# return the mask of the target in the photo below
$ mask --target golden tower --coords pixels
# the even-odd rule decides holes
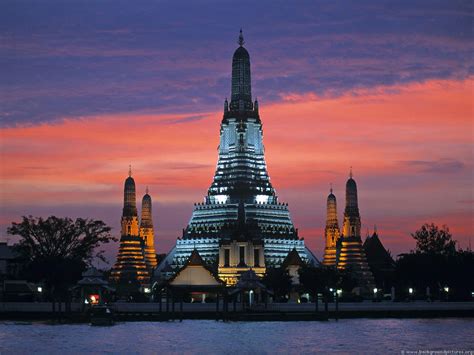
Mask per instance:
[[[355,181],[352,176],[352,169],[351,169],[349,178],[346,184],[346,205],[344,215],[343,231],[340,244],[340,251],[337,263],[338,269],[347,270],[351,270],[356,278],[360,287],[365,288],[366,291],[372,288],[374,284],[374,279],[368,265],[360,234],[361,223],[358,205],[357,190],[357,186]]]
[[[144,255],[144,243],[139,234],[139,227],[136,203],[135,181],[132,177],[131,168],[129,168],[129,177],[125,180],[124,191],[124,204],[121,222],[121,234],[119,250],[116,263],[111,273],[111,279],[117,282],[122,282],[137,281],[143,284],[148,284],[150,277]]]
[[[327,198],[327,216],[325,232],[325,243],[326,243],[323,260],[323,265],[328,266],[336,266],[337,260],[336,262],[337,243],[340,237],[340,232],[338,224],[337,211],[337,204],[336,199],[331,186],[330,193]]]
[[[156,254],[154,246],[154,230],[152,218],[152,200],[147,187],[146,192],[142,199],[142,209],[140,225],[140,235],[144,242],[144,249],[145,261],[149,269],[152,270],[157,266],[157,261]]]

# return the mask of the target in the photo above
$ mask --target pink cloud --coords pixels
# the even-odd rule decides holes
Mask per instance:
[[[409,234],[424,222],[447,223],[460,241],[465,245],[472,232],[472,204],[463,204],[458,201],[472,201],[472,93],[473,77],[462,81],[442,80],[353,91],[340,96],[327,96],[289,94],[283,97],[281,102],[270,104],[261,103],[261,114],[264,128],[267,163],[272,180],[282,201],[288,202],[296,225],[316,254],[321,255],[327,191],[330,182],[334,183],[342,216],[344,187],[349,167],[353,166],[359,189],[362,219],[366,226],[377,224],[384,243],[397,254],[413,247]],[[160,252],[167,251],[190,218],[165,222],[172,212],[165,207],[171,204],[186,205],[201,201],[209,186],[215,168],[221,113],[217,111],[201,114],[158,114],[143,112],[89,116],[78,119],[71,117],[55,123],[34,126],[3,128],[0,132],[2,142],[0,184],[1,223],[4,228],[13,213],[29,214],[29,206],[51,206],[48,212],[65,204],[99,206],[106,204],[120,205],[122,198],[123,179],[131,162],[140,195],[148,184],[158,208],[155,212],[166,226],[162,231],[157,223],[157,247]],[[442,173],[436,170],[439,165],[444,169]],[[420,164],[406,162],[425,162]]]

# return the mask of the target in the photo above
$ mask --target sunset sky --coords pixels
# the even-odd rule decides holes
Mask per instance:
[[[359,205],[364,232],[376,225],[383,244],[395,255],[415,248],[410,234],[426,222],[448,225],[462,248],[466,248],[474,231],[473,204],[473,121],[474,45],[472,28],[474,12],[471,1],[299,1],[293,2],[273,1],[5,1],[0,2],[0,241],[15,239],[6,235],[7,227],[23,215],[102,218],[119,235],[124,180],[132,163],[139,205],[147,185],[153,200],[157,252],[168,252],[189,220],[195,202],[201,202],[211,182],[215,170],[224,98],[230,96],[231,61],[241,26],[251,59],[253,96],[259,98],[268,171],[281,202],[287,202],[299,234],[318,257],[322,256],[326,201],[331,182],[338,201],[339,221],[342,225],[345,185],[351,165],[359,191]],[[108,246],[107,254],[113,261],[118,245]]]

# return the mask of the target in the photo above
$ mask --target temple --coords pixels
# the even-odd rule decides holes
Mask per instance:
[[[119,249],[116,262],[111,272],[111,281],[118,283],[125,283],[138,281],[142,285],[149,285],[152,270],[156,267],[157,263],[154,245],[154,233],[152,219],[152,203],[151,198],[147,191],[142,200],[142,217],[139,223],[136,201],[136,191],[135,182],[130,168],[128,177],[125,181],[124,190],[124,203],[121,222],[121,235]]]
[[[216,172],[203,202],[196,204],[189,222],[166,261],[174,268],[182,267],[195,248],[206,262],[217,266],[219,277],[231,285],[236,284],[240,275],[245,271],[251,269],[259,276],[263,275],[267,267],[280,266],[290,251],[295,249],[303,261],[317,263],[316,259],[306,247],[291,219],[287,204],[279,202],[277,194],[270,181],[264,156],[263,133],[258,102],[252,100],[250,55],[244,45],[243,32],[239,34],[238,47],[234,53],[232,61],[231,101],[224,100],[224,112],[220,127],[220,139]]]
[[[330,193],[327,199],[327,214],[325,232],[325,239],[326,245],[324,253],[323,261],[323,265],[328,266],[336,266],[337,243],[340,237],[340,232],[338,224],[337,211],[337,204],[336,199],[331,186]]]
[[[383,245],[378,234],[376,226],[374,226],[374,231],[371,236],[368,234],[363,245],[367,259],[368,264],[373,274],[376,283],[378,287],[385,288],[389,285],[393,285],[395,274],[395,263],[390,253]]]
[[[368,264],[361,238],[361,222],[358,205],[357,186],[352,174],[352,167],[346,185],[346,203],[344,213],[344,219],[342,233],[340,231],[338,226],[336,198],[332,192],[332,188],[327,200],[327,217],[325,233],[325,240],[326,244],[323,261],[323,265],[336,267],[340,270],[346,270],[352,273],[363,292],[370,292],[375,285],[373,275]]]

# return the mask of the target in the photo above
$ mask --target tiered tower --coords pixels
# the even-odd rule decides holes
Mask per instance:
[[[125,180],[124,191],[124,204],[121,222],[121,234],[119,250],[116,263],[111,273],[111,278],[116,282],[127,282],[131,280],[136,280],[142,284],[147,284],[150,277],[143,251],[144,242],[139,233],[139,226],[137,209],[136,204],[136,193],[135,182],[132,176],[131,168],[129,168],[129,177]]]
[[[346,205],[344,215],[344,220],[340,252],[337,264],[338,269],[348,269],[352,271],[356,277],[359,285],[367,290],[374,286],[374,281],[373,276],[369,268],[363,246],[360,233],[361,227],[361,223],[358,205],[357,188],[356,182],[353,178],[351,169],[349,178],[346,184]]]
[[[330,193],[327,198],[327,216],[325,232],[325,240],[326,244],[323,261],[323,265],[330,266],[336,266],[337,260],[336,261],[337,248],[337,244],[339,240],[340,236],[340,232],[338,224],[337,209],[337,204],[336,199],[331,186]]]
[[[140,235],[144,242],[144,248],[145,260],[147,265],[150,270],[153,270],[157,265],[157,260],[154,245],[154,231],[152,217],[152,200],[147,187],[146,192],[142,199],[142,209],[140,225]]]
[[[291,250],[295,247],[304,261],[315,258],[306,249],[303,240],[299,238],[290,216],[287,205],[279,202],[269,177],[264,156],[263,135],[257,100],[252,101],[251,84],[250,55],[244,46],[243,32],[239,34],[238,46],[233,55],[232,68],[231,101],[225,100],[223,118],[221,122],[217,166],[213,181],[203,202],[196,204],[190,220],[172,253],[171,265],[182,266],[195,247],[207,262],[218,262],[221,269],[227,264],[231,267],[241,266],[246,269],[256,265],[280,265]]]

